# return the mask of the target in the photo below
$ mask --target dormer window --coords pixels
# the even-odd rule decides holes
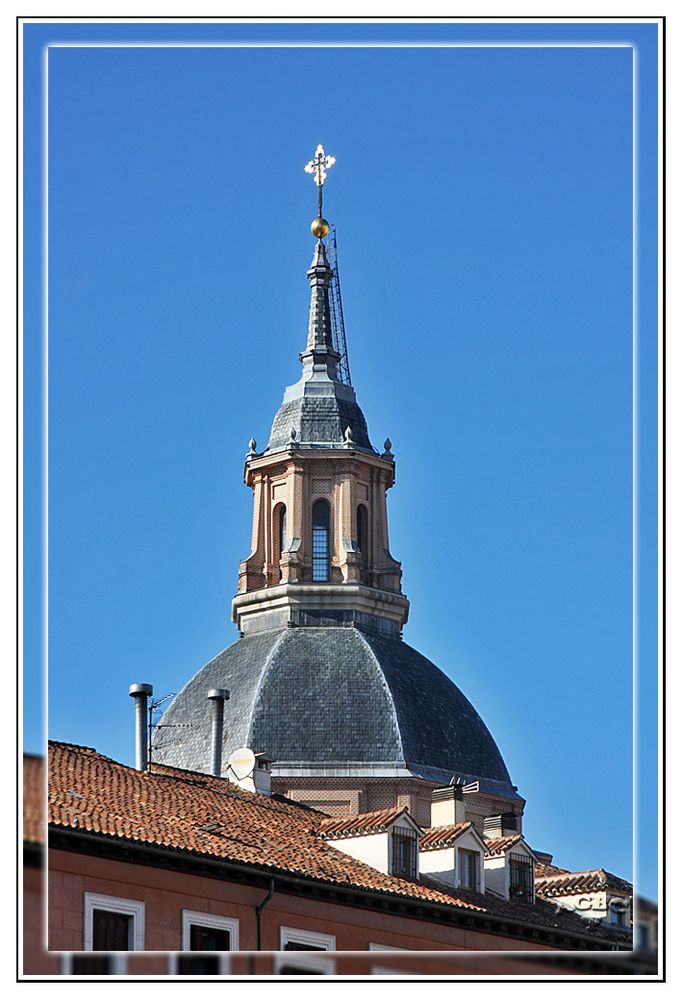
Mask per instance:
[[[525,902],[534,903],[533,859],[526,855],[511,853],[509,859],[510,881],[509,895],[511,899],[517,899]]]
[[[408,879],[415,879],[417,875],[417,853],[418,841],[416,831],[403,828],[394,828],[392,835],[392,861],[391,874]]]
[[[460,887],[471,889],[475,891],[479,891],[479,879],[480,857],[479,853],[475,851],[459,848],[458,853],[459,881]]]
[[[320,835],[337,849],[387,874],[416,881],[418,869],[418,841],[424,831],[411,817],[406,807],[388,809],[342,817],[327,817],[320,822]]]
[[[312,582],[328,582],[330,575],[330,511],[329,504],[324,500],[319,500],[313,505],[312,516]]]

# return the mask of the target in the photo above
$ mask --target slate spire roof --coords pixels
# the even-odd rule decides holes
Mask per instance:
[[[310,286],[310,301],[306,349],[300,356],[303,368],[299,382],[286,388],[282,403],[274,418],[266,454],[292,447],[303,448],[343,448],[346,431],[349,427],[355,449],[376,453],[370,442],[365,418],[357,402],[353,387],[341,381],[339,369],[340,354],[334,348],[330,302],[332,272],[324,242],[318,239],[307,275]]]
[[[332,273],[328,260],[324,243],[319,239],[316,245],[312,262],[307,275],[311,288],[307,347],[307,351],[318,351],[336,355],[333,344],[329,294],[332,277]]]

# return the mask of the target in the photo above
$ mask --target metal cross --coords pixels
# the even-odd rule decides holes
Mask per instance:
[[[318,188],[318,208],[319,216],[322,217],[322,188],[327,176],[327,171],[335,162],[335,157],[330,155],[326,155],[322,144],[319,144],[315,152],[314,158],[307,163],[304,168],[305,172],[312,174],[314,182]]]

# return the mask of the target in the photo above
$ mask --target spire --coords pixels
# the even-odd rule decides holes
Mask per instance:
[[[324,243],[319,239],[316,244],[313,259],[307,275],[311,289],[308,330],[307,351],[321,351],[327,353],[335,353],[333,344],[329,294],[332,278],[332,271],[329,264]]]
[[[322,145],[318,145],[313,159],[306,164],[305,171],[313,175],[318,194],[318,215],[311,225],[311,231],[317,240],[311,265],[307,273],[311,291],[307,342],[306,351],[300,356],[305,369],[311,365],[319,369],[322,365],[327,371],[328,377],[335,381],[339,380],[338,364],[341,356],[335,349],[333,334],[330,295],[333,276],[323,239],[330,231],[329,223],[322,216],[322,195],[328,169],[335,163],[335,157],[326,155]]]
[[[274,418],[265,455],[280,451],[299,452],[312,448],[345,449],[349,452],[363,451],[375,454],[369,438],[365,418],[358,404],[348,373],[341,301],[336,265],[336,240],[329,224],[322,216],[322,191],[328,169],[334,164],[334,157],[326,155],[323,146],[318,146],[314,158],[304,168],[312,176],[317,189],[318,213],[310,228],[316,241],[313,256],[307,275],[310,287],[310,302],[306,348],[299,356],[303,366],[299,380],[285,389],[282,403]]]

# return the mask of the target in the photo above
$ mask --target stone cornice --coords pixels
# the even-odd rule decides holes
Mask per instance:
[[[243,631],[241,623],[246,616],[266,614],[286,609],[299,610],[355,610],[365,614],[386,618],[403,625],[408,619],[409,601],[402,593],[378,590],[358,583],[335,584],[331,583],[304,583],[300,584],[282,584],[236,595],[232,602],[232,618]]]
[[[307,465],[324,460],[339,463],[339,472],[349,472],[359,463],[382,470],[389,478],[389,486],[393,485],[395,478],[395,466],[393,458],[388,460],[377,454],[358,449],[311,447],[304,447],[299,444],[288,448],[256,456],[245,461],[244,482],[251,486],[252,474],[258,471],[267,470],[272,474],[276,471],[278,466],[282,466],[283,471],[290,466],[299,467],[303,471]]]

